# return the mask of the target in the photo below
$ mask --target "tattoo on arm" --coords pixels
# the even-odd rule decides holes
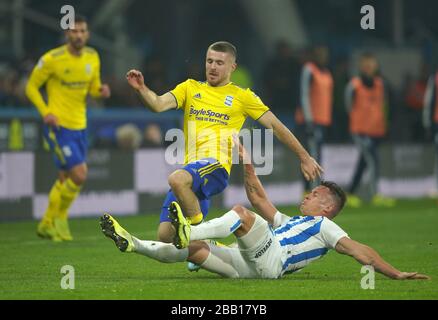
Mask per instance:
[[[249,183],[250,182],[245,182],[246,186],[247,189],[249,193],[255,193],[259,190],[255,187],[256,186]]]
[[[247,165],[246,167],[245,165],[244,176],[244,182],[246,191],[249,197],[250,195],[253,201],[254,200],[265,197],[264,191],[263,187],[256,174],[252,165]]]

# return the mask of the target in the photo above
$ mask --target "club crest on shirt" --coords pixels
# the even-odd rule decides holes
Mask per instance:
[[[224,103],[225,105],[231,107],[233,100],[233,96],[228,96],[230,95],[226,96]]]
[[[86,64],[85,67],[85,72],[88,74],[92,73],[91,72],[91,65],[90,64]]]

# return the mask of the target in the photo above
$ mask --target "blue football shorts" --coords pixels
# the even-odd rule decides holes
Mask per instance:
[[[220,193],[227,187],[229,175],[225,168],[214,158],[205,158],[190,163],[183,167],[182,169],[190,173],[193,179],[192,190],[198,198],[204,218],[207,216],[210,205],[210,199],[212,196]],[[160,223],[165,221],[170,222],[168,208],[172,201],[177,201],[175,196],[171,190],[169,190],[163,203],[160,218]]]
[[[87,150],[87,139],[86,130],[72,130],[61,127],[57,128],[46,126],[44,126],[43,133],[45,140],[46,140],[53,155],[53,159],[56,166],[59,170],[69,171],[71,169],[75,166],[86,162]]]

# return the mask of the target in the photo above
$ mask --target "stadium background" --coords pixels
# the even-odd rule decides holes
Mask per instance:
[[[421,108],[414,103],[422,98],[412,96],[411,87],[423,85],[437,64],[438,28],[433,14],[438,7],[434,1],[387,0],[379,1],[224,0],[217,4],[211,1],[125,1],[109,0],[105,1],[72,1],[75,11],[88,17],[91,33],[90,45],[99,51],[102,61],[102,81],[110,84],[113,96],[107,101],[89,101],[89,177],[83,192],[71,209],[71,217],[97,215],[104,211],[127,215],[158,212],[167,187],[167,176],[174,168],[164,162],[164,135],[167,129],[181,127],[182,113],[173,112],[157,115],[145,110],[124,79],[127,69],[138,68],[144,72],[147,84],[156,91],[163,93],[188,77],[203,79],[204,54],[207,46],[216,40],[229,40],[237,46],[239,68],[233,80],[239,84],[252,87],[290,129],[301,135],[293,120],[298,98],[298,75],[312,45],[326,44],[330,51],[330,68],[335,79],[334,98],[334,124],[329,131],[328,142],[323,151],[323,164],[327,177],[345,186],[350,181],[358,153],[350,138],[343,100],[343,91],[350,76],[356,72],[357,56],[364,51],[372,51],[380,61],[381,72],[389,85],[389,99],[387,105],[389,132],[380,151],[382,177],[378,185],[383,194],[400,198],[424,198],[434,189],[434,150],[431,139],[421,128]],[[0,220],[11,220],[39,218],[45,209],[50,184],[56,174],[41,137],[41,121],[35,109],[24,96],[24,86],[30,70],[44,52],[62,43],[63,37],[59,24],[62,1],[0,0]],[[297,159],[276,142],[274,150],[274,169],[271,175],[261,177],[274,203],[288,205],[298,202],[302,192]],[[213,201],[214,207],[228,207],[238,202],[246,204],[239,166],[233,169],[230,187]],[[366,4],[374,5],[376,15],[375,30],[360,29],[361,7]],[[362,186],[360,194],[367,199],[367,188]],[[276,84],[282,81],[287,81],[287,89]]]

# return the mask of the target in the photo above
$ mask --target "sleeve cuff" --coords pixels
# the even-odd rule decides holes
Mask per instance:
[[[176,106],[175,105],[175,109],[179,109],[178,101],[175,95],[172,91],[169,91],[170,94],[174,97]]]

